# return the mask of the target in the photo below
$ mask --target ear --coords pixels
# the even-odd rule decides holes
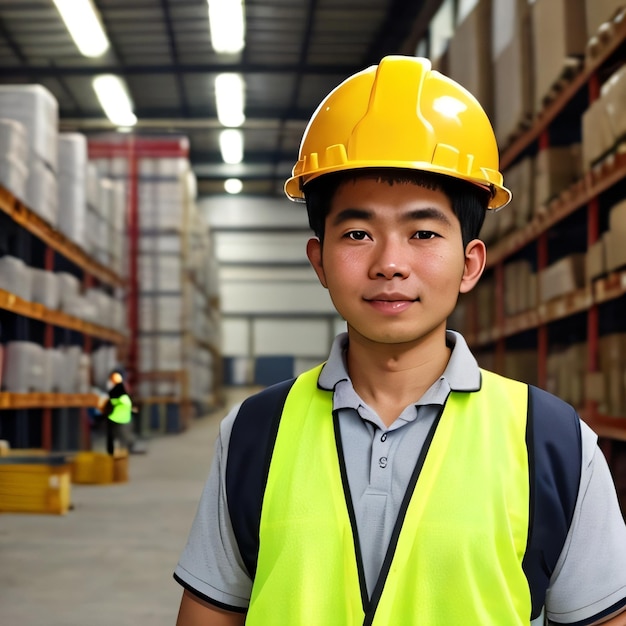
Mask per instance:
[[[327,288],[327,284],[323,267],[322,256],[322,244],[318,238],[312,238],[308,240],[306,250],[307,256],[311,264],[317,275],[319,280],[323,287]]]
[[[464,270],[459,291],[462,293],[466,293],[472,290],[481,276],[484,270],[486,262],[486,248],[484,242],[478,239],[474,239],[466,245],[465,256]]]

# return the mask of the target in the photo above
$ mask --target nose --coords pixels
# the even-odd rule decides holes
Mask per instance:
[[[394,239],[383,242],[380,242],[376,249],[374,258],[371,266],[370,273],[370,278],[383,278],[389,280],[393,278],[406,278],[410,273],[410,266],[408,258],[409,251],[404,248],[401,243]]]

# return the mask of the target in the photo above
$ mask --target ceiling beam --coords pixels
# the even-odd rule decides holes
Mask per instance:
[[[177,73],[198,74],[230,72],[250,74],[289,74],[296,73],[324,75],[351,75],[354,71],[354,65],[336,65],[316,64],[303,66],[299,63],[272,64],[236,63],[204,64],[140,65],[124,64],[80,65],[30,65],[26,67],[1,67],[2,78],[13,78],[28,75],[39,78],[54,78],[59,75],[70,76],[93,76],[105,73],[110,73],[124,76],[137,75],[156,75]]]

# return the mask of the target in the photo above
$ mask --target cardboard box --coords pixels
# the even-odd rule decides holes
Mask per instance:
[[[584,286],[585,276],[585,254],[573,254],[559,260],[540,272],[539,277],[539,286],[541,302],[547,302],[557,297],[571,293]]]
[[[535,200],[534,187],[534,159],[526,157],[508,169],[504,174],[505,185],[509,188],[512,193],[512,200],[511,205],[505,208],[502,212],[504,214],[509,211],[514,214],[513,225],[516,228],[523,228],[530,220],[533,214]]]
[[[608,120],[614,143],[616,143],[626,136],[626,107],[623,105],[626,100],[626,66],[622,66],[619,70],[612,74],[602,87],[601,98],[604,103]]]
[[[612,271],[620,268],[626,265],[626,231],[616,231],[610,230],[605,232],[603,238],[605,243],[606,263],[606,267],[607,271]]]
[[[547,148],[538,152],[535,159],[534,174],[534,188],[535,192],[534,209],[536,211],[576,181],[580,179],[583,173],[581,150],[579,143],[568,146]]]
[[[626,415],[626,388],[624,384],[624,370],[626,366],[626,333],[612,333],[599,338],[599,355],[600,369],[605,377],[606,393],[606,412],[610,415]]]
[[[615,205],[610,209],[609,218],[609,229],[614,232],[619,232],[626,233],[626,200],[624,200]]]
[[[491,56],[491,0],[479,0],[474,8],[458,26],[448,48],[449,76],[458,82],[471,92],[479,101],[489,117],[493,117],[493,99],[494,89]]]
[[[531,28],[529,7],[525,3],[525,11],[519,11],[519,20],[516,24],[510,41],[504,46],[493,62],[494,92],[494,108],[493,113],[494,129],[498,143],[502,147],[508,143],[511,137],[524,124],[529,122],[533,113],[533,72],[531,50]],[[495,2],[493,6],[498,6],[500,2]]]
[[[606,273],[607,269],[606,254],[606,246],[604,237],[602,237],[589,247],[586,254],[585,263],[585,269],[586,281],[589,283]]]
[[[587,31],[590,37],[595,35],[602,23],[611,20],[620,8],[624,6],[624,0],[586,0],[585,5],[585,14]]]
[[[531,5],[534,70],[534,98],[536,111],[543,110],[543,100],[557,81],[562,77],[568,57],[583,57],[586,49],[587,35],[584,0],[537,0]]]
[[[591,104],[587,110],[583,113],[582,120],[582,156],[585,169],[589,169],[608,152],[614,147],[615,140],[608,114],[603,98],[599,98]]]

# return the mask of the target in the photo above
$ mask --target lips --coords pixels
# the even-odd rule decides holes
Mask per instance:
[[[414,303],[419,301],[419,298],[414,298],[405,294],[393,293],[384,293],[382,294],[377,294],[371,297],[364,298],[369,305],[373,309],[384,315],[397,315],[411,308]]]
[[[367,297],[363,298],[369,302],[386,302],[390,303],[399,302],[414,302],[419,301],[419,297],[414,297],[399,293],[382,293]]]

